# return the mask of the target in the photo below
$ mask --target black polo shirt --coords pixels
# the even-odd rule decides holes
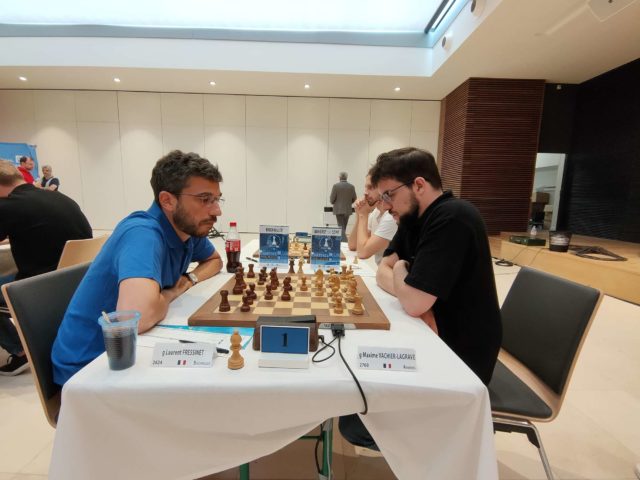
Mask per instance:
[[[447,191],[433,202],[422,215],[403,220],[396,235],[385,252],[385,256],[395,253],[402,259],[409,262],[409,273],[405,280],[408,285],[437,297],[433,310],[440,337],[479,377],[486,385],[490,381],[502,339],[502,327],[489,246],[485,225],[477,209],[467,201],[455,198],[451,192]]]
[[[63,248],[67,240],[92,238],[91,226],[75,201],[60,192],[39,189],[30,184],[23,184],[16,187],[7,198],[0,198],[0,241],[9,236],[11,245],[11,249],[18,271],[16,279],[26,278],[56,269]]]

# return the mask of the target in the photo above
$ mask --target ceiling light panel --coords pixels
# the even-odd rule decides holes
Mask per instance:
[[[140,0],[133,2],[129,0],[113,0],[96,8],[94,2],[78,2],[74,0],[58,0],[53,8],[48,0],[33,0],[29,1],[5,0],[0,15],[0,23],[30,25],[100,25],[146,27],[226,29],[243,30],[376,32],[420,32],[438,7],[440,0],[399,0],[392,2],[385,0],[323,0],[302,2],[298,0],[242,0],[231,2],[223,0],[190,0],[174,1]]]

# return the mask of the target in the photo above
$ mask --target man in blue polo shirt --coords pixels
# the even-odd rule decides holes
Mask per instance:
[[[173,151],[158,161],[153,170],[151,180],[155,201],[147,211],[134,212],[119,223],[84,277],[71,301],[57,335],[52,352],[55,382],[62,386],[72,375],[105,351],[101,328],[97,319],[102,311],[135,310],[140,312],[139,333],[148,330],[165,317],[170,303],[193,285],[218,273],[222,266],[221,257],[206,237],[221,212],[221,175],[218,168],[196,154]],[[187,275],[187,269],[192,260],[200,264]]]

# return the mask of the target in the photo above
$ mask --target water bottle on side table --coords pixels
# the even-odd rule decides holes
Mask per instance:
[[[237,268],[243,265],[240,263],[241,243],[237,228],[236,222],[230,222],[230,227],[226,238],[225,245],[227,260],[226,268],[228,273],[235,273]]]

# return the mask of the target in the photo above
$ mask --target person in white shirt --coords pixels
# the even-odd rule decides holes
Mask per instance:
[[[377,190],[372,187],[370,174],[365,179],[364,195],[353,203],[356,215],[356,220],[348,241],[349,250],[357,252],[358,258],[365,259],[375,255],[376,264],[380,263],[384,251],[397,231],[397,225],[392,216],[388,213],[386,204],[381,201]]]

